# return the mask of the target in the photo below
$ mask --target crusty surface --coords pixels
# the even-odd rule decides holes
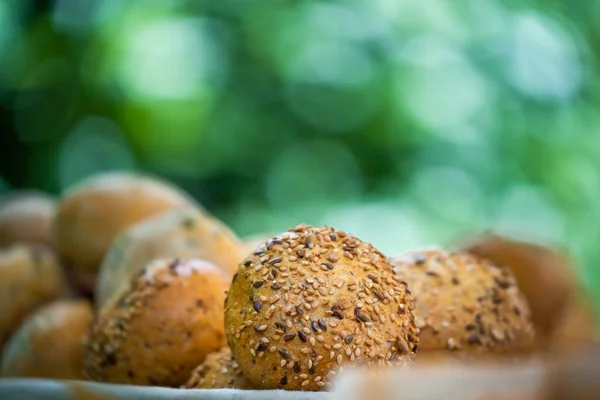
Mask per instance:
[[[56,218],[53,225],[54,240],[61,256],[74,267],[97,271],[104,256],[115,236],[123,229],[152,216],[182,205],[188,204],[190,200],[181,192],[164,182],[151,178],[125,173],[109,173],[94,177],[83,182],[64,195],[59,203]]]
[[[16,192],[8,196],[0,201],[0,246],[5,246],[17,243],[36,243],[49,245],[51,242],[51,222],[54,217],[56,208],[56,203],[53,198],[45,194],[33,191],[25,191],[23,192]]]
[[[548,248],[534,244],[520,242],[494,235],[490,235],[475,242],[466,247],[467,251],[479,257],[487,258],[496,264],[508,267],[513,273],[521,290],[529,302],[532,313],[532,319],[535,326],[538,341],[546,341],[553,335],[553,331],[561,324],[561,317],[568,307],[572,298],[577,292],[576,280],[571,266],[566,257]]]
[[[20,244],[0,249],[0,347],[4,344],[10,334],[33,309],[40,305],[57,298],[65,291],[65,279],[62,270],[54,253],[46,247],[39,245],[29,245]]]
[[[112,244],[103,262],[98,279],[96,294],[96,306],[102,307],[119,293],[126,285],[129,276],[138,272],[150,261],[154,259],[172,257],[205,259],[232,276],[245,254],[241,245],[235,235],[219,221],[193,206],[188,206],[169,211],[142,222],[122,232]]]
[[[23,377],[57,379],[83,379],[82,371],[84,347],[89,325],[92,315],[92,308],[90,302],[83,300],[77,301],[58,301],[45,305],[29,316],[14,334],[3,350],[2,356],[1,375],[5,377]]]
[[[114,306],[103,309],[93,324],[84,363],[86,377],[96,381],[142,385],[179,387],[186,381],[193,369],[203,362],[206,356],[225,345],[223,314],[223,303],[227,286],[227,276],[211,264],[201,260],[155,260],[139,273],[131,278],[130,285]]]
[[[413,313],[413,304],[405,286],[396,279],[385,256],[372,246],[346,233],[329,228],[313,228],[302,225],[273,238],[247,257],[234,277],[225,305],[226,334],[231,350],[245,377],[255,386],[266,389],[310,390],[315,391],[329,388],[331,381],[343,366],[349,364],[370,366],[403,365],[410,363],[417,348],[418,336]]]
[[[493,353],[517,353],[529,350],[533,343],[534,331],[527,302],[517,286],[514,277],[508,269],[496,267],[490,262],[466,253],[435,251],[412,252],[406,253],[391,259],[396,275],[406,282],[415,300],[417,325],[420,330],[420,350],[422,354],[428,351],[448,350],[457,352],[458,358]]]
[[[234,360],[229,347],[223,347],[222,349],[207,356],[206,360],[193,371],[190,378],[182,388],[193,389],[230,388],[241,389],[253,389],[252,385],[245,379],[239,367],[238,363]]]

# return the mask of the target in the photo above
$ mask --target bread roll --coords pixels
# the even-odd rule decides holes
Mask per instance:
[[[5,377],[21,377],[59,379],[83,379],[82,371],[84,348],[92,313],[91,304],[85,300],[76,301],[56,301],[42,307],[29,316],[14,334],[5,347],[2,354],[1,375]]]
[[[51,224],[55,214],[56,208],[56,203],[54,199],[48,195],[34,191],[23,191],[21,192],[16,192],[0,200],[0,247],[20,243],[26,243],[50,245],[51,241]]]
[[[231,351],[246,379],[260,389],[317,390],[328,389],[332,379],[343,366],[360,364],[373,367],[392,365],[409,365],[419,344],[413,313],[413,303],[405,286],[397,280],[385,256],[372,246],[346,233],[329,228],[313,228],[301,225],[290,231],[274,237],[247,257],[240,265],[234,278],[225,303],[226,334]]]
[[[96,304],[98,308],[105,305],[126,286],[129,276],[138,272],[152,259],[174,257],[203,259],[222,269],[227,275],[232,276],[238,264],[245,255],[239,242],[235,235],[219,221],[213,218],[205,212],[192,206],[188,206],[166,212],[135,225],[121,233],[113,243],[104,260],[99,275],[96,293]]]
[[[84,290],[93,292],[95,277],[105,254],[113,240],[120,231],[148,218],[179,206],[191,203],[187,196],[175,188],[161,181],[152,178],[126,173],[108,173],[88,179],[66,193],[59,202],[56,218],[53,226],[54,240],[60,254],[75,271],[73,276]]]
[[[0,348],[5,342],[9,336],[20,324],[27,315],[36,307],[52,300],[56,299],[64,293],[66,288],[63,272],[54,253],[46,247],[39,245],[16,244],[9,247],[0,249],[0,311]]]
[[[533,344],[534,330],[531,320],[530,310],[526,300],[520,291],[512,274],[508,269],[498,268],[488,261],[466,253],[431,250],[406,253],[391,259],[396,275],[406,282],[415,300],[417,325],[420,330],[420,354],[432,352],[455,352],[458,358],[466,358],[486,356],[491,353],[500,354],[517,354],[529,352]]]
[[[223,315],[223,303],[228,280],[225,274],[211,264],[201,260],[188,260],[170,259],[153,261],[147,267],[131,278],[129,287],[121,294],[119,300],[113,306],[102,309],[92,328],[84,362],[84,370],[87,377],[95,381],[141,385],[178,387],[186,382],[194,368],[204,361],[207,355],[225,346]]]

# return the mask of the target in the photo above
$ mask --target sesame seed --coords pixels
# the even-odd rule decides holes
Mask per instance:
[[[330,359],[333,359],[335,356],[335,354],[332,350],[330,353]]]
[[[299,315],[303,315],[304,313],[304,312],[300,307],[296,306],[296,311]]]
[[[263,351],[267,349],[268,348],[268,344],[263,342],[262,342],[260,343],[259,343],[256,349],[256,351]]]
[[[344,343],[348,345],[351,344],[354,339],[354,335],[350,334],[351,335],[347,335],[344,340]],[[341,348],[341,345],[340,344],[336,344],[339,345]],[[334,349],[335,347],[337,345],[334,345]]]
[[[277,328],[281,329],[283,331],[287,330],[286,329],[286,325],[284,323],[280,322],[276,322],[274,323],[277,327]]]
[[[470,344],[482,344],[481,338],[478,335],[474,334],[470,336],[469,335],[468,342]]]
[[[319,326],[322,330],[327,331],[327,326],[323,319],[318,319],[318,321],[317,321]]]
[[[346,348],[345,352],[347,356],[350,356],[352,354],[352,350],[350,348]]]
[[[314,332],[319,332],[319,328],[318,327],[317,322],[313,322],[315,321],[311,322],[311,326]]]
[[[301,349],[301,353],[306,354],[310,353],[310,349],[307,347]]]
[[[316,382],[316,385],[320,387],[324,387],[326,385],[325,382],[321,381],[317,381],[319,382]]]
[[[342,355],[338,355],[336,359],[337,363],[340,364],[342,363]]]
[[[264,281],[262,280],[258,280],[253,283],[253,287],[256,288],[260,288],[264,283]]]
[[[279,349],[279,354],[285,359],[289,359],[290,357],[290,355],[288,351],[284,349]]]
[[[282,385],[286,385],[288,383],[288,379],[287,376],[283,376],[280,381],[281,386]]]
[[[261,305],[259,301],[254,301],[253,304],[253,308],[254,308],[256,312],[260,312],[261,308]]]
[[[311,332],[309,328],[308,327],[304,327],[303,329],[302,327],[302,331],[306,334],[311,334]]]
[[[283,358],[280,362],[280,366],[283,367],[286,365],[287,361],[284,359]]]
[[[274,353],[277,349],[277,347],[276,346],[272,346],[269,348],[269,352]]]
[[[274,283],[271,285],[271,289],[276,290],[282,289],[280,288],[283,286],[278,283]]]
[[[263,302],[267,300],[266,296],[262,295],[260,296],[259,297],[260,301],[264,301]]]
[[[308,385],[310,383],[309,380],[306,380],[302,382],[301,385],[302,387],[303,385],[303,387]]]
[[[313,346],[317,343],[316,342],[314,338],[314,337],[311,336],[309,339],[309,343]]]
[[[267,263],[271,265],[278,263],[282,261],[282,258],[280,257],[276,257],[272,259]]]
[[[293,368],[294,372],[299,373],[301,370],[301,366],[299,361],[296,361],[293,366]]]
[[[287,333],[289,334],[285,334],[283,337],[285,341],[289,341],[294,339],[296,335],[295,333]]]

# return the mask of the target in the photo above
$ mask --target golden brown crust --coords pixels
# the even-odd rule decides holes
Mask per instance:
[[[460,253],[432,250],[420,252],[411,252],[392,258],[391,262],[397,275],[406,282],[415,300],[417,325],[420,330],[420,352],[445,350],[458,351],[458,357],[478,356],[488,353],[517,353],[529,350],[533,343],[534,332],[530,317],[530,311],[527,303],[517,286],[514,278],[509,270],[497,267],[487,260],[480,259],[467,253]]]
[[[171,260],[155,260],[130,280],[130,285],[114,306],[103,309],[93,324],[84,362],[85,373],[88,378],[99,381],[143,385],[178,387],[184,383],[193,369],[203,361],[207,355],[225,345],[223,317],[223,302],[227,285],[227,279],[224,273],[211,264],[201,260]]]
[[[203,259],[219,267],[230,276],[235,272],[238,264],[245,254],[235,235],[219,221],[192,205],[167,212],[140,223],[122,232],[112,244],[103,262],[98,279],[96,294],[96,306],[102,307],[125,287],[129,276],[138,272],[152,259],[174,257]]]
[[[114,237],[123,229],[152,216],[190,202],[183,193],[161,181],[146,177],[122,173],[110,173],[94,177],[77,186],[63,196],[59,204],[53,228],[54,240],[61,256],[74,267],[93,271],[97,271],[104,256]]]
[[[10,334],[35,307],[57,298],[64,293],[66,287],[63,272],[54,253],[49,249],[40,245],[30,245],[18,244],[0,250],[0,311],[0,348]]]
[[[563,314],[570,305],[571,299],[577,292],[576,280],[572,271],[572,267],[566,257],[545,247],[533,244],[516,241],[493,235],[489,235],[467,246],[466,250],[479,257],[487,258],[496,264],[510,268],[516,279],[519,287],[529,302],[532,312],[532,317],[536,330],[537,340],[542,342],[548,340],[560,323]]]
[[[83,353],[89,325],[92,315],[92,307],[88,301],[57,301],[44,306],[28,317],[11,338],[3,350],[2,357],[1,375],[5,377],[22,377],[60,379],[83,379],[82,369],[83,365]]]
[[[194,370],[186,383],[182,388],[191,389],[209,389],[224,388],[247,389],[253,389],[253,387],[244,377],[238,364],[234,359],[229,348],[225,347],[207,356],[206,360]]]
[[[413,303],[405,287],[397,281],[385,256],[370,245],[346,233],[329,228],[313,228],[301,225],[272,239],[253,253],[240,265],[232,283],[225,305],[226,334],[232,352],[246,378],[259,388],[270,389],[281,388],[291,390],[322,390],[328,388],[332,379],[342,366],[351,364],[368,366],[403,365],[410,363],[418,345],[418,336],[413,313]]]
[[[16,192],[8,196],[0,201],[0,246],[5,246],[17,243],[33,243],[50,245],[51,241],[51,223],[56,211],[56,200],[45,194],[33,191],[25,191],[23,192]]]

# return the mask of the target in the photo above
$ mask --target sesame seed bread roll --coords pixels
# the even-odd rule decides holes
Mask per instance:
[[[54,253],[44,246],[34,245],[17,244],[12,246],[0,249],[0,347],[5,343],[9,336],[32,310],[41,305],[52,300],[56,299],[64,293],[66,288],[63,272]]]
[[[56,211],[56,203],[55,199],[45,194],[34,191],[17,191],[0,200],[0,246],[5,246],[18,243],[26,243],[50,245],[51,241],[51,224]]]
[[[95,277],[105,254],[113,240],[120,231],[150,217],[191,202],[185,194],[164,182],[148,177],[125,173],[106,173],[86,180],[66,193],[59,202],[57,213],[53,226],[54,242],[60,254],[74,270],[73,277],[84,291],[91,293],[95,285]]]
[[[76,301],[56,301],[42,307],[29,316],[9,340],[2,353],[1,376],[6,377],[21,377],[59,379],[83,379],[82,369],[85,341],[92,315],[92,308],[90,302],[83,300]]]
[[[189,389],[214,389],[223,388],[246,389],[253,389],[253,386],[244,378],[239,366],[233,357],[229,348],[225,347],[207,356],[206,360],[193,371],[190,378],[182,388]]]
[[[535,326],[538,341],[546,341],[553,335],[553,331],[559,326],[561,317],[568,307],[570,299],[576,292],[576,281],[568,261],[565,257],[547,248],[533,244],[515,241],[495,235],[490,235],[466,247],[467,251],[479,257],[488,259],[497,265],[505,266],[511,270],[517,281],[519,287],[529,302],[532,313],[532,319]]]
[[[169,260],[154,260],[137,275],[131,277],[129,287],[123,292],[115,305],[102,309],[92,327],[85,355],[84,370],[86,377],[95,381],[141,385],[178,387],[186,382],[192,372],[207,356],[225,345],[223,314],[223,305],[228,279],[223,272],[211,264],[202,260]]]
[[[449,252],[439,251],[410,252],[392,258],[391,262],[398,277],[407,282],[416,305],[417,326],[420,330],[420,353],[453,351],[460,358],[480,357],[489,354],[519,354],[529,351],[533,344],[534,331],[527,302],[520,291],[510,270],[494,266],[491,262],[466,253]]]
[[[232,276],[245,254],[242,246],[235,235],[223,224],[205,212],[194,206],[186,206],[160,214],[133,226],[119,234],[111,246],[102,264],[95,293],[96,305],[99,309],[114,300],[127,284],[129,277],[144,268],[147,263],[155,259],[173,257],[202,259],[212,263],[224,271],[228,276]]]
[[[418,337],[413,310],[413,303],[405,287],[394,275],[386,257],[372,246],[346,233],[329,228],[315,228],[302,225],[273,238],[247,257],[240,265],[231,285],[225,304],[226,335],[232,353],[246,379],[258,388],[318,391],[329,388],[331,380],[346,365],[360,365],[379,367],[391,365],[402,366],[411,362],[418,345]]]

